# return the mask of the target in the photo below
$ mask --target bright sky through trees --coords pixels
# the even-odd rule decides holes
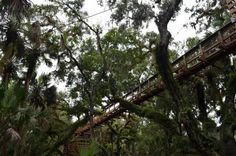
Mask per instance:
[[[95,25],[93,26],[100,25],[103,29],[103,33],[107,33],[106,32],[114,27],[116,27],[116,23],[115,22],[111,23],[110,20],[110,16],[113,10],[107,11],[105,11],[110,9],[106,6],[102,7],[98,4],[96,0],[85,0],[84,5],[82,10],[87,12],[89,18],[86,19],[90,25]],[[189,8],[192,4],[193,6],[195,4],[189,1],[184,1],[183,6],[177,17],[175,21],[171,21],[168,27],[169,30],[172,34],[173,39],[174,37],[174,41],[179,41],[183,42],[189,37],[196,37],[196,31],[192,28],[190,26],[184,27],[185,24],[188,24],[189,20],[189,16],[190,17],[188,13],[185,13],[184,9],[187,5]],[[143,32],[154,31],[154,32],[158,32],[157,28],[154,22],[152,21],[148,26],[147,28],[144,28]],[[38,70],[39,73],[49,73],[49,72],[54,70],[53,68],[49,68],[45,65],[43,64]],[[33,4],[45,4],[50,3],[46,0],[32,0]],[[64,90],[65,88],[65,84],[63,83],[59,83],[58,86],[58,90]],[[184,49],[179,49],[180,54],[184,54],[182,53],[185,52],[187,48],[185,46]],[[62,18],[64,18],[63,15]],[[198,36],[199,38],[199,33]]]
[[[112,155],[121,156],[192,155],[217,156],[230,156],[236,154],[236,100],[236,59],[230,56],[235,55],[236,47],[236,30],[235,23],[229,19],[234,17],[236,0],[124,0],[1,0],[0,5],[0,35],[0,146],[0,155],[29,156],[83,155],[98,156]]]
[[[172,38],[173,37],[175,41],[184,41],[189,37],[195,37],[196,35],[196,31],[192,28],[190,26],[186,27],[183,26],[188,23],[190,21],[189,16],[189,14],[184,12],[184,9],[187,5],[188,7],[193,6],[195,2],[185,0],[183,4],[183,6],[181,10],[178,14],[177,19],[174,21],[170,22],[169,26],[169,30],[172,34]],[[117,27],[115,23],[112,24],[110,22],[109,24],[110,16],[113,10],[104,12],[103,11],[108,9],[108,6],[102,7],[98,5],[96,0],[85,0],[84,5],[82,10],[86,11],[88,14],[88,16],[95,15],[87,19],[89,24],[97,25],[99,24],[102,28],[103,26],[103,31],[107,31],[113,27]],[[146,28],[146,31],[153,31],[157,32],[157,28],[153,21],[152,23],[148,24],[150,25]],[[33,0],[31,1],[35,4],[43,4],[48,3],[47,0]],[[101,14],[96,15],[95,14],[99,13],[102,12]]]

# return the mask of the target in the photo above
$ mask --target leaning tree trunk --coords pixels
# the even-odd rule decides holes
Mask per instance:
[[[176,105],[175,105],[174,109],[177,116],[180,116],[179,121],[183,123],[184,126],[190,140],[193,145],[201,154],[206,156],[211,155],[208,149],[203,144],[201,139],[202,137],[198,128],[197,125],[196,121],[193,114],[192,114],[191,110],[185,111],[186,112],[183,111],[185,107],[188,107],[186,102],[182,95],[182,94],[177,84],[174,79],[168,56],[168,48],[170,41],[171,35],[169,31],[167,30],[167,26],[170,20],[178,9],[179,6],[182,1],[180,0],[171,0],[166,10],[163,10],[156,18],[156,24],[158,27],[159,32],[160,36],[160,41],[158,45],[157,44],[156,55],[157,68],[167,89],[172,97]],[[180,113],[181,110],[181,115]]]
[[[234,136],[235,127],[236,123],[236,120],[235,115],[236,117],[235,100],[236,90],[235,86],[236,82],[236,72],[232,72],[234,73],[229,74],[229,76],[226,88],[226,96],[224,104],[221,107],[223,108],[221,109],[222,113],[221,120],[222,124],[220,130],[220,136],[222,148],[222,152],[221,155],[224,156],[232,156],[236,154],[236,142]]]

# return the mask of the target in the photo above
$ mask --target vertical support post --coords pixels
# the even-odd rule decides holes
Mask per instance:
[[[220,42],[220,45],[223,45],[224,39],[223,41],[223,36],[221,32],[222,31],[218,31],[218,42]]]
[[[188,63],[186,59],[186,55],[187,54],[183,55],[183,60],[184,66],[184,70],[187,70],[188,68]]]
[[[203,49],[201,43],[199,46],[200,56],[199,57],[200,61],[205,62],[206,60],[206,55]]]
[[[204,52],[202,48],[202,47],[201,43],[199,46],[200,54],[203,55],[204,55]]]

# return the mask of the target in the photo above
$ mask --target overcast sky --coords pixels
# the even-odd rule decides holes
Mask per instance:
[[[172,33],[172,37],[174,37],[175,41],[185,41],[187,37],[192,37],[196,36],[195,30],[194,30],[191,28],[183,28],[183,25],[189,22],[189,17],[190,15],[184,12],[185,5],[186,6],[191,6],[193,3],[193,1],[185,0],[181,11],[180,11],[178,16],[177,17],[176,21],[170,23],[168,27],[169,31]],[[111,28],[112,26],[113,25],[108,25],[108,21],[110,20],[110,15],[112,11],[113,10],[106,12],[99,15],[94,16],[88,19],[88,23],[90,24],[94,24],[94,25],[98,24],[102,26],[104,31],[105,31]],[[88,15],[90,16],[108,9],[109,8],[102,7],[97,4],[97,0],[85,0],[84,6],[82,10],[87,11]],[[146,31],[157,31],[157,28],[155,24],[153,23],[151,23]],[[47,0],[33,0],[31,1],[35,4],[38,4],[47,3]]]
[[[195,32],[192,28],[186,28],[182,26],[188,22],[189,22],[189,14],[185,13],[183,9],[187,6],[191,6],[193,1],[185,0],[182,9],[179,13],[176,19],[176,21],[170,23],[168,27],[169,30],[174,38],[175,41],[184,41],[189,37],[194,37],[196,33]],[[112,12],[112,10],[107,12],[106,12],[92,17],[87,19],[89,24],[91,25],[95,25],[100,24],[98,25],[102,26],[103,30],[106,31],[111,28],[112,28],[112,25],[108,25],[109,19],[110,21],[110,16]],[[93,15],[108,9],[109,8],[99,6],[97,3],[97,0],[85,0],[83,10],[87,12],[89,16]],[[46,72],[47,73],[52,71],[55,69],[51,68],[50,69],[45,65],[41,65],[38,70],[38,75],[42,75],[41,74]],[[153,23],[148,25],[150,26],[146,30],[142,30],[145,32],[146,31],[153,31],[158,32],[156,25]],[[47,0],[30,0],[35,4],[44,4],[48,3]],[[61,83],[56,86],[58,86],[58,90],[61,91],[65,89],[65,83]]]

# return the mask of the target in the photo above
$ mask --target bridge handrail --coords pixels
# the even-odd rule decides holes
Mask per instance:
[[[186,53],[182,55],[172,62],[173,67],[176,63],[177,65],[177,62],[181,62],[179,61],[181,60],[185,57],[184,56],[190,55],[194,50],[199,48],[199,45],[202,45],[207,42],[216,35],[217,32],[224,30],[229,27],[232,26],[233,23],[232,22],[228,22],[227,24],[222,27],[218,30],[207,37],[205,38],[192,48],[186,52]]]
[[[212,40],[214,40],[218,39],[219,36],[218,35],[219,32],[223,32],[229,30],[228,28],[234,24],[235,23],[229,22],[224,26],[210,35],[208,37],[201,41],[199,43],[189,50],[187,52],[176,59],[171,63],[173,68],[175,72],[178,72],[178,67],[177,67],[175,68],[176,65],[182,63],[180,62],[184,62],[187,65],[191,62],[195,61],[193,60],[198,60],[200,55],[199,54],[197,55],[192,59],[188,60],[188,59],[191,55],[196,53],[196,51],[200,51],[200,48],[203,48],[204,50],[205,46],[203,46],[207,43],[212,42]],[[141,90],[145,90],[145,87],[151,87],[147,85],[149,85],[153,83],[157,78],[157,76],[159,75],[155,74],[142,83],[137,86],[133,89],[131,90],[122,97],[126,98],[130,96],[134,96],[135,91],[138,94]],[[220,43],[218,42],[217,42],[209,47],[208,48],[208,49],[204,51],[206,51],[211,48],[214,47]],[[106,109],[110,109],[112,108],[114,104],[107,107],[109,108]],[[222,36],[223,38],[227,38],[227,36]],[[221,33],[222,35],[225,33]],[[180,69],[181,67],[181,66],[179,67]],[[204,52],[203,50],[202,52]]]

